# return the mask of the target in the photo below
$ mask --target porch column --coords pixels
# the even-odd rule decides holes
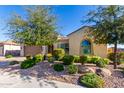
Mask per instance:
[[[48,53],[48,47],[46,46],[42,46],[42,54],[44,55]]]

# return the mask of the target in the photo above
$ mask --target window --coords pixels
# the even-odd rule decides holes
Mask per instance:
[[[88,40],[84,40],[83,42],[82,40],[81,47],[81,54],[91,54],[91,44]]]
[[[61,43],[59,46],[59,48],[63,48],[67,54],[69,51],[69,44],[67,43]]]

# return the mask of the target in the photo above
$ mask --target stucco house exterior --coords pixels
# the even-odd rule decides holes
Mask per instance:
[[[54,49],[59,48],[63,48],[66,52],[67,54],[74,55],[95,55],[100,56],[105,58],[106,56],[107,58],[107,44],[95,44],[93,38],[93,36],[91,36],[91,32],[93,32],[89,29],[91,28],[87,26],[83,26],[85,27],[82,27],[71,33],[64,37],[65,36],[59,36],[58,38],[58,42],[54,44],[51,46],[24,46],[23,49],[23,54],[24,56],[29,55],[34,55],[40,53],[44,54],[51,53],[52,53]]]
[[[95,44],[93,41],[93,35],[92,37],[90,33],[93,31],[90,31],[90,27],[86,26],[85,26],[83,27],[82,27],[75,31],[67,35],[67,37],[60,38],[60,40],[56,45],[55,43],[54,48],[64,48],[61,46],[66,46],[66,48],[67,48],[70,55],[86,55],[84,54],[91,55],[95,55],[103,57],[107,57],[107,44]]]

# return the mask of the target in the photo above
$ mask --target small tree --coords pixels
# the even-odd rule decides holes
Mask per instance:
[[[32,7],[25,8],[24,12],[28,13],[24,16],[23,14],[23,16],[18,14],[12,16],[8,23],[9,31],[8,29],[8,34],[10,37],[10,38],[19,43],[29,45],[51,45],[55,42],[57,41],[57,37],[58,33],[56,31],[55,17],[51,12],[51,8],[47,6],[30,6]]]
[[[114,67],[116,70],[117,66],[117,44],[121,44],[124,43],[124,7],[122,6],[101,6],[103,7],[99,6],[97,10],[91,11],[87,14],[88,18],[86,18],[85,22],[91,23],[92,25],[93,34],[95,43],[102,44],[114,44],[114,56],[115,54]]]

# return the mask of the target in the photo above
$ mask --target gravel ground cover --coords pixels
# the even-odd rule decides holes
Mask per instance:
[[[15,65],[8,65],[4,67],[2,67],[4,66],[0,67],[0,72],[4,73],[5,72],[9,72],[11,74],[18,74],[20,75],[22,79],[30,79],[31,75],[33,77],[35,77],[40,80],[41,79],[45,78],[43,79],[53,80],[69,83],[78,85],[78,80],[79,76],[83,75],[81,74],[76,74],[72,75],[68,74],[67,70],[66,72],[66,68],[65,66],[65,70],[61,72],[58,72],[54,71],[53,67],[54,66],[52,65],[57,63],[41,62],[39,63],[33,67],[28,69],[20,69],[20,68],[19,64]],[[110,76],[106,76],[102,78],[105,80],[105,87],[108,88],[124,88],[124,73],[123,73],[124,71],[121,69],[113,69],[113,65],[110,65],[106,67],[112,72],[112,75]],[[123,64],[118,67],[120,68],[124,67],[124,64]],[[94,67],[93,65],[90,66],[91,65],[86,65],[91,67],[93,66]],[[82,65],[80,64],[76,64],[80,66]]]
[[[110,65],[107,67],[112,73],[112,75],[108,77],[109,76],[103,77],[105,81],[105,87],[110,88],[124,88],[124,71],[121,69],[115,69],[117,70],[113,69],[113,67],[114,66]],[[124,64],[123,64],[119,66],[117,67],[119,68],[124,68]]]

